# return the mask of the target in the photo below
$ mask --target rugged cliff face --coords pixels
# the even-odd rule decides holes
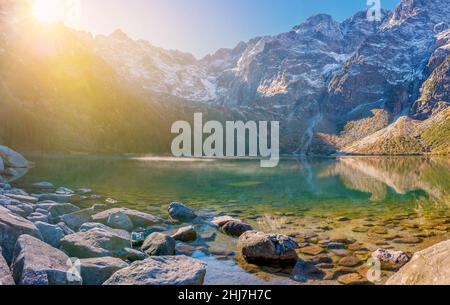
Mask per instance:
[[[94,37],[86,33],[79,33],[61,26],[49,28],[34,26],[21,22],[23,28],[16,26],[0,33],[1,94],[3,128],[0,132],[0,139],[14,145],[28,142],[30,149],[56,147],[73,150],[166,151],[170,148],[170,122],[192,116],[193,110],[204,110],[209,117],[249,120],[279,120],[281,124],[281,145],[284,153],[310,154],[315,153],[411,154],[449,151],[449,129],[448,110],[449,100],[450,0],[403,0],[394,12],[383,11],[381,22],[369,21],[363,11],[342,22],[336,22],[330,15],[319,14],[308,19],[288,32],[273,36],[259,37],[239,44],[233,49],[222,49],[198,61],[190,54],[158,48],[145,41],[135,41],[119,30],[109,36]],[[46,49],[36,49],[36,40],[46,42]]]

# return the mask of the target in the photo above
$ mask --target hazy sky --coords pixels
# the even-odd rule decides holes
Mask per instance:
[[[256,36],[275,34],[288,31],[294,26],[300,23],[310,16],[317,13],[329,13],[339,20],[343,20],[358,11],[367,9],[366,0],[81,0],[82,10],[81,28],[95,33],[108,34],[119,28],[122,29],[132,37],[145,39],[158,46],[193,53],[196,57],[201,57],[222,47],[233,47],[240,41],[245,41]],[[393,9],[401,0],[381,0],[382,8]]]

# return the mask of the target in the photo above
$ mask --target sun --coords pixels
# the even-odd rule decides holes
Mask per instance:
[[[66,4],[64,0],[33,0],[33,14],[36,19],[42,22],[46,23],[50,23],[65,22],[67,14],[66,9]]]

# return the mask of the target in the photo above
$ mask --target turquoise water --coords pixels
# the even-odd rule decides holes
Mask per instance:
[[[28,157],[36,164],[26,175],[15,181],[15,185],[29,190],[32,182],[47,181],[73,189],[88,188],[101,197],[91,198],[77,203],[84,208],[96,203],[103,203],[108,197],[118,201],[110,206],[123,206],[166,217],[168,204],[173,201],[181,201],[205,213],[225,213],[239,218],[253,225],[256,229],[272,233],[280,233],[298,236],[316,234],[317,238],[306,241],[312,245],[320,240],[342,235],[350,237],[367,246],[368,251],[376,250],[381,241],[389,247],[405,251],[415,252],[437,242],[450,238],[450,158],[402,157],[355,157],[300,159],[283,159],[278,167],[273,169],[261,168],[258,160],[185,160],[130,156],[44,156],[32,155]],[[292,283],[289,279],[289,271],[256,269],[236,261],[234,255],[237,240],[220,233],[208,242],[193,244],[197,249],[190,254],[208,262],[207,284],[243,283],[265,284]],[[395,236],[405,238],[423,235],[419,242],[404,244],[391,243]],[[203,237],[218,233],[209,226],[198,225],[197,229]],[[222,255],[208,256],[202,249]],[[373,229],[388,229],[382,235]],[[363,253],[354,253],[363,259],[368,256]],[[222,254],[227,251],[232,253],[227,258]],[[362,232],[354,228],[371,228]]]
[[[150,212],[162,212],[170,202],[179,200],[198,208],[213,208],[229,211],[238,208],[249,213],[306,213],[312,215],[329,215],[356,216],[373,212],[382,213],[410,212],[421,206],[425,211],[435,212],[440,209],[446,210],[450,201],[450,159],[435,159],[416,157],[348,157],[337,159],[320,159],[304,160],[288,159],[282,160],[279,167],[272,169],[260,168],[257,160],[209,161],[165,161],[149,158],[136,159],[124,157],[65,156],[55,157],[32,157],[35,167],[15,183],[25,187],[35,181],[50,181],[59,186],[73,188],[88,187],[96,192],[118,200],[120,204]]]

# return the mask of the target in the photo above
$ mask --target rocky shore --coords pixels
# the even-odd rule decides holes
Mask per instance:
[[[284,235],[279,232],[262,232],[255,230],[253,225],[232,215],[195,210],[182,203],[174,202],[167,206],[167,214],[157,216],[126,208],[117,207],[112,199],[103,200],[87,208],[81,208],[79,203],[88,197],[95,198],[95,193],[89,189],[72,190],[66,187],[56,186],[49,182],[37,182],[30,186],[29,191],[13,187],[7,178],[15,168],[23,168],[30,165],[20,154],[0,146],[0,176],[2,180],[0,184],[0,284],[6,285],[200,285],[204,283],[208,268],[205,262],[195,257],[195,253],[207,239],[198,232],[198,226],[208,226],[217,232],[208,239],[214,239],[217,233],[236,242],[233,254],[219,251],[208,253],[220,259],[231,256],[246,270],[253,272],[258,268],[290,278],[295,283],[307,283],[312,280],[349,285],[354,284],[358,285],[378,283],[377,273],[387,269],[395,273],[387,280],[387,284],[450,284],[450,241],[446,241],[414,254],[383,246],[371,253],[364,245],[349,237],[326,238],[316,235]],[[415,242],[410,238],[397,238],[398,244]]]

